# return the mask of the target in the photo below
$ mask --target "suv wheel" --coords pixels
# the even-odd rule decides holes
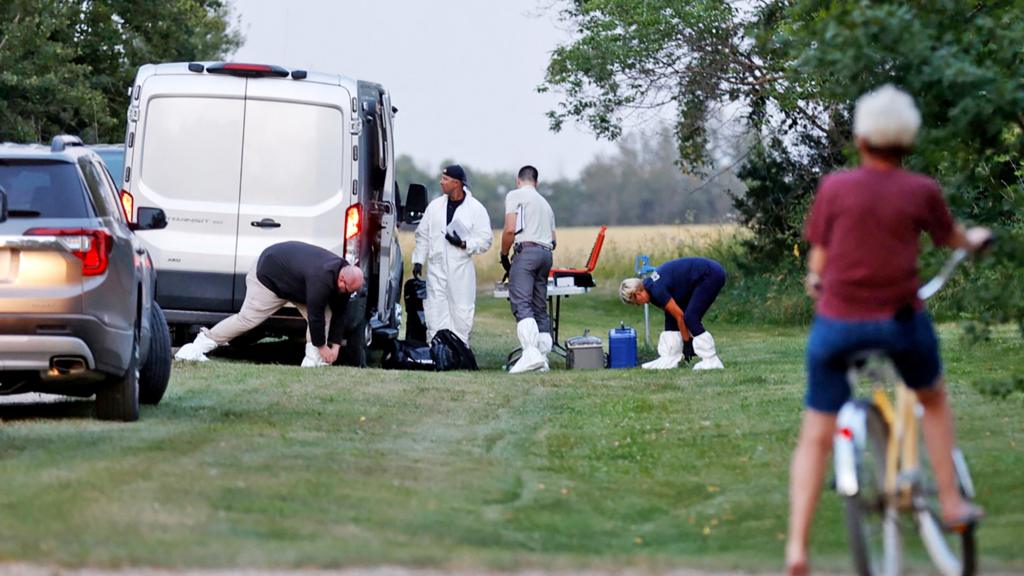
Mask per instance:
[[[124,375],[117,377],[109,377],[102,387],[96,392],[96,417],[103,420],[136,421],[139,417],[139,407],[140,341],[138,328],[136,328],[133,340],[129,365]]]
[[[158,304],[154,301],[151,306],[150,331],[151,329],[150,343],[146,361],[142,366],[139,377],[139,400],[140,404],[155,405],[160,402],[167,388],[170,376],[172,359],[170,334],[164,314]]]

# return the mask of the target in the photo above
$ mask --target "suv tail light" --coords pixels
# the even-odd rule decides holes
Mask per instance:
[[[360,204],[353,204],[346,211],[344,229],[344,246],[345,258],[349,263],[354,264],[358,263],[359,249],[359,245],[358,238],[362,229],[363,222]]]
[[[132,224],[134,221],[134,197],[126,190],[121,190],[120,195],[120,203],[127,222]]]
[[[68,250],[82,261],[83,265],[82,272],[84,276],[95,276],[103,274],[107,269],[109,261],[109,254],[112,247],[111,236],[107,231],[100,229],[69,229],[47,228],[32,228],[25,232],[25,235],[38,236],[54,236]]]

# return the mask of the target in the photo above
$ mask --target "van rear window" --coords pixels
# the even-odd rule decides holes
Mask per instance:
[[[93,216],[79,173],[73,164],[65,162],[45,160],[0,159],[0,184],[8,195],[8,214],[10,218],[87,218]]]
[[[240,99],[187,97],[160,97],[149,102],[141,151],[141,181],[157,195],[179,200],[206,202],[228,202],[237,204],[239,192],[239,167],[241,162],[244,108],[244,101]]]

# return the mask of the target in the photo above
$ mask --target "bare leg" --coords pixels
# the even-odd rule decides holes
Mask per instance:
[[[798,444],[793,456],[790,473],[790,501],[789,534],[786,549],[786,559],[787,573],[792,576],[800,575],[809,573],[807,553],[808,535],[816,504],[822,487],[825,468],[831,450],[836,421],[836,415],[808,409],[804,412]]]
[[[917,397],[925,409],[922,425],[924,435],[939,494],[939,498],[944,522],[955,522],[971,509],[964,501],[958,489],[952,455],[952,451],[955,444],[955,430],[952,410],[948,401],[943,381],[941,377],[932,388],[916,390]]]

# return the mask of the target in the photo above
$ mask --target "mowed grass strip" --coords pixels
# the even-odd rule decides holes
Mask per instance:
[[[778,571],[785,528],[788,464],[798,425],[804,385],[802,361],[806,329],[798,327],[713,326],[727,369],[719,372],[565,371],[511,377],[496,369],[514,342],[508,303],[480,295],[475,346],[486,369],[477,373],[419,373],[341,368],[313,370],[221,358],[202,365],[176,364],[168,396],[159,407],[145,408],[140,423],[121,425],[92,421],[83,403],[0,408],[0,559],[75,566],[322,567],[393,564],[481,568],[692,567]],[[980,533],[983,568],[1024,569],[1017,541],[1024,528],[1022,397],[996,400],[978,395],[967,381],[1003,377],[1022,368],[1021,338],[1010,330],[997,331],[993,339],[968,348],[952,326],[941,331],[962,441],[989,515]],[[566,301],[563,337],[589,327],[601,336],[621,319],[638,327],[638,308],[625,308],[609,296],[591,295]],[[849,570],[838,497],[824,495],[813,535],[818,567]]]

